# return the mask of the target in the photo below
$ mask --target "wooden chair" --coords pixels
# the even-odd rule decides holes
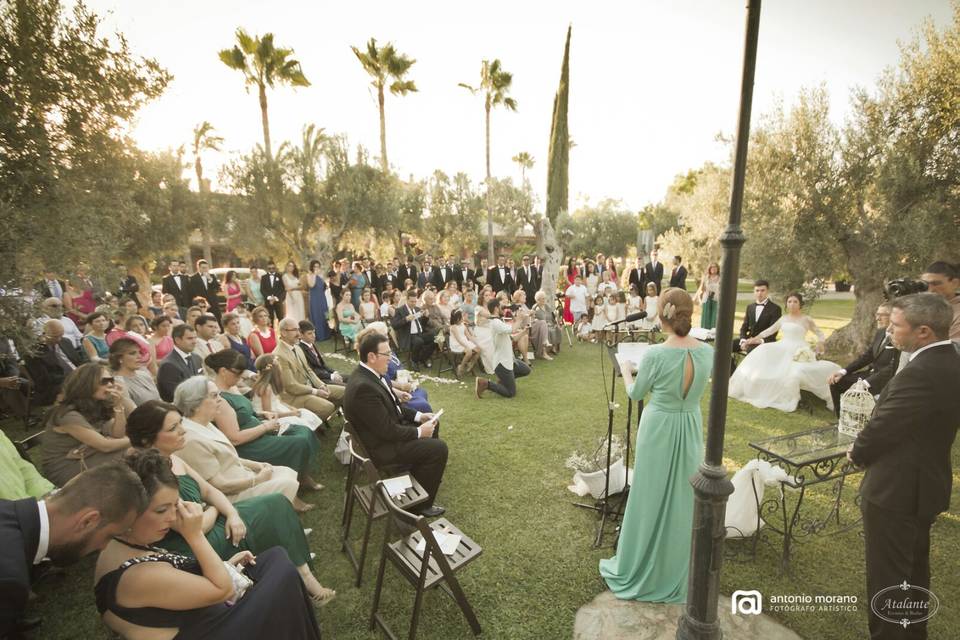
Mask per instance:
[[[373,522],[386,516],[388,511],[376,494],[376,483],[384,479],[363,449],[359,440],[348,428],[346,437],[350,447],[351,461],[348,467],[344,509],[341,527],[341,549],[347,556],[355,571],[357,588],[361,585]],[[353,518],[354,505],[358,505],[366,517],[359,558],[356,556],[349,536]],[[396,503],[404,507],[411,507],[426,501],[430,497],[423,487],[411,476],[413,486],[395,499]],[[365,473],[367,484],[362,485],[357,482],[358,476]]]
[[[378,490],[391,515],[386,528],[374,596],[369,627],[372,631],[378,627],[391,640],[397,638],[378,611],[386,564],[388,559],[415,589],[415,596],[408,639],[415,639],[425,592],[434,587],[439,587],[456,602],[467,620],[475,636],[481,633],[480,624],[455,575],[460,570],[482,554],[482,549],[471,539],[446,519],[441,518],[428,523],[425,517],[412,514],[400,508],[390,497],[383,482],[377,482]],[[460,536],[461,540],[454,553],[449,556],[444,555],[434,536],[434,532]],[[414,532],[394,542],[390,542],[394,524],[402,531],[415,526]],[[425,548],[422,554],[415,549],[424,540]]]
[[[445,340],[438,366],[438,376],[448,372],[454,372],[455,377],[460,378],[456,371],[458,366],[464,357],[464,353],[455,353],[450,348],[450,343],[451,339],[448,332]]]

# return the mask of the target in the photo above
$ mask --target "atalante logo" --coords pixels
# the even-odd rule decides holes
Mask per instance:
[[[762,594],[756,590],[735,590],[731,596],[731,606],[732,614],[758,615],[762,613]]]
[[[910,625],[928,620],[936,614],[939,608],[939,599],[933,592],[925,588],[910,584],[905,581],[900,584],[888,587],[877,592],[872,599],[870,605],[873,612],[881,619],[887,622],[899,625],[906,629]]]

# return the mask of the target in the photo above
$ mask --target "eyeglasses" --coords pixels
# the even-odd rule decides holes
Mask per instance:
[[[103,377],[105,378],[101,378],[99,382],[100,386],[106,386],[115,384],[116,380],[114,377]]]
[[[384,356],[389,357],[392,355],[392,351],[382,352],[378,351],[377,354],[379,356]]]
[[[229,371],[234,374],[238,376],[242,375],[244,373],[244,369],[230,368]]]

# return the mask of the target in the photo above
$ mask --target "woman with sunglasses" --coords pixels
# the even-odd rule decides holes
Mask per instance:
[[[127,397],[109,369],[98,363],[88,363],[80,366],[68,375],[63,385],[62,398],[51,410],[46,424],[42,452],[43,475],[57,486],[61,486],[84,470],[119,458],[130,445],[129,440],[125,435],[126,419],[135,406]]]

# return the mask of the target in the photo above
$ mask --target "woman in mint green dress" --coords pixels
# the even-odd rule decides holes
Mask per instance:
[[[615,557],[600,561],[600,573],[617,598],[666,603],[683,603],[686,599],[694,500],[694,493],[689,481],[703,459],[702,420],[700,402],[711,373],[713,348],[689,337],[693,304],[688,293],[672,287],[661,294],[659,314],[664,332],[670,336],[664,343],[650,347],[644,355],[635,381],[630,371],[623,371],[630,398],[638,401],[651,394],[644,407],[637,435],[635,469]]]
[[[258,417],[250,400],[240,393],[236,387],[245,371],[245,358],[239,352],[229,349],[210,354],[205,360],[205,365],[216,373],[213,381],[221,392],[221,397],[234,411],[236,422],[217,419],[217,426],[235,447],[240,457],[277,466],[285,466],[297,471],[302,488],[315,490],[321,488],[308,474],[319,450],[319,442],[313,432],[306,426],[294,424],[286,426],[281,436],[277,431],[283,426],[272,412],[263,412],[264,420]]]
[[[326,604],[336,593],[320,585],[311,570],[311,555],[302,524],[291,504],[281,492],[246,499],[232,504],[221,491],[208,483],[175,454],[185,445],[185,433],[181,425],[181,415],[175,406],[156,400],[145,402],[131,413],[126,428],[131,445],[141,450],[153,448],[169,461],[170,469],[176,478],[181,500],[203,504],[205,513],[203,527],[206,539],[221,558],[226,560],[238,552],[248,550],[256,555],[277,545],[285,548],[313,599],[319,604]],[[172,530],[156,545],[164,549],[193,556],[191,548],[179,534]]]

